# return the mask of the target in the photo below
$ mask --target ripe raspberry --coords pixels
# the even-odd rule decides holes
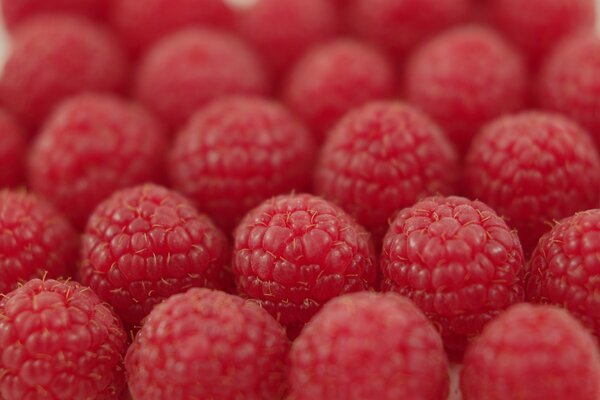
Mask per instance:
[[[336,10],[330,0],[258,0],[250,7],[241,11],[239,19],[239,32],[261,55],[275,75],[281,75],[309,48],[334,36],[339,29]]]
[[[289,343],[281,326],[266,312],[254,303],[225,293],[203,289],[192,289],[185,293],[175,295],[154,309],[150,314],[127,354],[126,363],[130,387],[134,398],[149,400],[171,399],[176,400],[199,399],[244,400],[280,400],[285,392],[285,358]]]
[[[475,139],[467,156],[465,170],[466,185],[471,196],[479,199],[492,207],[500,214],[506,217],[510,226],[517,229],[526,254],[531,254],[540,236],[550,229],[549,222],[567,217],[578,211],[596,207],[600,204],[600,157],[590,136],[575,124],[559,115],[536,112],[528,112],[517,115],[504,117],[487,126]]]
[[[437,37],[417,51],[412,57],[407,67],[406,86],[408,100],[421,108],[438,122],[462,152],[466,150],[472,138],[484,124],[503,114],[523,109],[528,95],[528,85],[526,69],[518,54],[497,34],[485,28],[470,26],[455,29]]]
[[[369,45],[353,40],[339,39],[317,47],[306,55],[293,67],[284,88],[284,98],[289,107],[298,114],[319,137],[323,138],[340,118],[350,110],[373,100],[390,98],[394,96],[398,88],[393,67],[385,57]]]
[[[578,322],[566,312],[555,307],[521,304],[512,307],[486,327],[481,335],[467,350],[461,375],[461,390],[464,400],[504,400],[508,399],[531,400],[597,400],[600,395],[600,355],[592,338]]]
[[[36,129],[59,102],[76,93],[87,91],[117,91],[123,89],[126,83],[128,67],[124,55],[113,37],[99,27],[83,19],[67,16],[52,15],[32,18],[15,31],[12,49],[2,74],[1,82],[2,90],[1,94],[4,105],[31,129]]]
[[[433,197],[424,200],[409,208],[402,210],[392,224],[384,240],[381,264],[383,276],[382,287],[383,291],[395,291],[410,298],[418,305],[440,330],[447,349],[460,352],[465,348],[468,340],[480,333],[482,326],[510,305],[524,299],[524,292],[521,280],[524,269],[524,256],[518,237],[492,209],[483,203],[459,197]]]
[[[0,302],[0,350],[3,354],[0,358],[0,392],[4,400],[45,399],[53,400],[118,399],[125,385],[122,360],[127,347],[127,336],[120,322],[110,307],[100,301],[93,291],[74,282],[34,279],[2,298]]]
[[[25,156],[27,148],[26,138],[26,134],[11,115],[3,109],[0,109],[0,187],[15,187],[24,183],[25,167]]]
[[[193,200],[201,212],[205,212],[227,232],[231,231],[248,211],[273,195],[306,189],[310,182],[313,155],[316,150],[311,134],[286,110],[276,103],[258,98],[242,98],[237,97],[218,100],[193,116],[186,128],[179,133],[169,156],[168,170],[174,188],[181,191]]]
[[[182,28],[197,25],[204,25],[227,28],[233,25],[234,14],[224,0],[113,0],[110,15],[110,22],[130,51],[136,55],[142,52],[158,40],[168,34]]]
[[[318,197],[302,194],[274,197],[248,213],[235,232],[235,248],[232,262],[238,288],[243,295],[255,299],[281,323],[287,328],[288,336],[295,337],[303,326],[320,308],[326,301],[341,294],[370,289],[376,283],[376,267],[375,252],[367,232],[339,208]]]
[[[290,374],[291,398],[298,400],[326,399],[333,400],[390,400],[401,399],[446,400],[448,396],[448,364],[440,337],[422,313],[408,300],[395,294],[365,293],[347,295],[331,300],[311,321],[293,344],[290,354]]]
[[[376,242],[380,243],[389,226],[389,221],[397,210],[410,206],[423,197],[440,193],[449,194],[456,190],[459,168],[456,153],[441,131],[424,115],[406,104],[390,103],[372,103],[349,113],[331,133],[321,153],[315,176],[316,192],[333,201],[353,216],[374,235]]]
[[[186,29],[163,39],[150,50],[142,61],[136,77],[135,92],[138,99],[174,129],[181,127],[195,111],[213,99],[232,94],[263,94],[268,92],[268,82],[259,60],[245,45],[235,37],[214,31],[195,29]]]
[[[80,268],[81,279],[84,284],[88,285],[104,300],[111,304],[125,323],[132,325],[138,324],[151,310],[154,305],[174,294],[182,292],[192,287],[227,288],[228,277],[224,268],[229,260],[227,239],[206,216],[199,214],[185,198],[160,186],[152,185],[143,185],[116,192],[96,208],[89,221],[83,239]]]
[[[2,0],[2,7],[3,17],[6,25],[10,30],[30,17],[40,14],[53,13],[63,13],[81,14],[85,16],[97,19],[101,17],[105,13],[107,6],[107,0]]]

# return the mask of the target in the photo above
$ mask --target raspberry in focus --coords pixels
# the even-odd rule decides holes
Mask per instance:
[[[305,194],[280,196],[270,199],[248,213],[235,231],[235,245],[232,263],[238,289],[243,296],[255,299],[283,325],[287,328],[288,336],[295,337],[306,322],[330,299],[345,293],[372,289],[376,282],[377,269],[375,252],[368,233],[341,209],[321,198]]]
[[[108,305],[104,304],[90,289],[71,281],[42,280],[34,279],[0,299],[0,332],[1,369],[0,390],[3,400],[43,399],[58,400],[104,399],[118,399],[125,386],[123,359],[127,346],[127,336],[119,320]]]
[[[205,213],[227,232],[231,232],[248,211],[274,195],[306,190],[310,183],[314,155],[316,148],[311,133],[305,128],[284,108],[277,103],[259,98],[234,97],[217,100],[194,115],[187,126],[178,135],[169,155],[168,169],[173,187],[192,199],[200,211]]]
[[[384,240],[381,258],[382,291],[395,291],[413,300],[439,329],[447,349],[459,353],[465,348],[468,341],[479,334],[484,325],[509,306],[524,299],[522,279],[524,272],[524,255],[516,232],[510,230],[503,219],[484,203],[460,197],[431,197],[401,211],[393,222]]]
[[[195,288],[181,294],[175,295],[153,309],[127,353],[126,362],[130,388],[134,398],[148,400],[170,399],[175,400],[204,399],[237,400],[278,400],[282,398],[286,390],[285,373],[285,359],[289,346],[289,342],[282,327],[265,311],[253,302],[221,292]]]
[[[40,14],[55,13],[63,13],[80,14],[87,17],[98,19],[104,15],[107,8],[107,0],[2,0],[2,13],[6,26],[11,29],[20,24],[27,19]]]
[[[0,187],[16,187],[22,185],[25,179],[25,161],[27,148],[26,133],[16,120],[5,110],[0,109]]]
[[[379,245],[389,226],[389,221],[399,209],[410,206],[422,198],[437,194],[450,194],[456,191],[459,171],[458,158],[455,151],[440,129],[421,112],[405,104],[393,102],[375,102],[351,111],[334,129],[329,136],[321,153],[315,176],[315,191],[333,201],[354,217],[373,234],[375,240]]]
[[[292,399],[297,400],[327,399],[332,400],[390,400],[401,399],[446,400],[448,395],[448,364],[440,336],[418,308],[408,300],[394,293],[364,293],[348,294],[332,300],[313,318],[293,344],[290,354],[290,368],[289,377]]]
[[[182,292],[192,287],[203,287],[229,289],[229,277],[225,269],[229,259],[229,248],[226,238],[213,224],[209,218],[197,212],[188,200],[176,193],[162,187],[148,184],[117,191],[98,206],[90,218],[83,237],[80,267],[81,282],[92,288],[102,299],[112,305],[127,325],[135,326],[152,310],[153,306],[174,294]]]
[[[486,326],[481,336],[474,341],[465,354],[464,365],[461,375],[460,387],[464,400],[504,400],[509,399],[532,400],[597,400],[600,394],[600,357],[597,346],[592,337],[581,324],[564,310],[548,306],[537,306],[526,304],[521,304],[512,307]]]

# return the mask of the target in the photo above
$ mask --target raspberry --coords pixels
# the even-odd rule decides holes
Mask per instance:
[[[232,94],[265,94],[268,90],[268,82],[259,60],[239,39],[220,32],[197,29],[187,29],[166,37],[160,41],[149,51],[141,62],[136,78],[135,89],[136,97],[174,129],[181,127],[195,111],[213,99]]]
[[[26,134],[21,127],[9,113],[0,108],[0,187],[15,187],[24,183],[25,171],[25,156],[27,148],[26,138]]]
[[[224,0],[113,0],[110,15],[110,22],[132,54],[139,54],[162,37],[181,28],[197,25],[206,25],[225,28],[232,26],[234,17],[233,11],[229,8]]]
[[[143,185],[116,192],[98,206],[90,218],[83,237],[80,268],[81,279],[84,284],[88,285],[104,300],[111,304],[122,319],[129,325],[136,325],[149,313],[154,305],[174,294],[182,292],[192,287],[226,288],[228,282],[225,267],[229,259],[227,239],[206,216],[199,214],[187,199],[162,187],[154,185]]]
[[[600,97],[600,39],[594,36],[579,36],[565,42],[550,55],[540,73],[538,89],[538,102],[544,108],[565,114],[577,122],[590,132],[599,146],[600,144]]]
[[[5,23],[10,30],[20,24],[25,20],[33,16],[41,14],[62,12],[78,14],[97,19],[103,16],[107,8],[107,4],[106,0],[2,0],[2,10]]]
[[[40,399],[59,400],[102,399],[118,399],[125,385],[122,360],[127,347],[127,336],[120,322],[110,307],[100,301],[93,291],[74,282],[34,279],[2,298],[0,302],[0,350],[3,354],[0,358],[0,392],[4,400]]]
[[[398,88],[393,67],[385,57],[369,45],[353,40],[339,39],[317,47],[306,54],[291,71],[284,89],[284,101],[309,125],[319,138],[324,138],[336,122],[350,110],[373,100],[390,98],[394,96]]]
[[[510,230],[502,218],[484,203],[459,197],[433,197],[424,200],[409,208],[402,210],[392,224],[384,240],[381,264],[383,276],[382,291],[395,291],[410,298],[418,305],[440,330],[447,349],[460,353],[466,346],[468,340],[479,334],[482,326],[510,305],[523,300],[524,292],[521,279],[524,271],[524,255],[516,233]]]
[[[341,294],[370,289],[376,283],[376,262],[374,249],[366,231],[339,208],[320,198],[311,195],[302,194],[275,197],[249,212],[235,231],[235,245],[232,263],[238,289],[242,295],[255,299],[281,323],[287,328],[289,337],[295,337],[303,326],[320,308],[326,301]]]
[[[290,354],[290,375],[291,397],[295,400],[327,399],[332,400],[384,400],[401,399],[446,400],[448,395],[448,364],[440,337],[422,313],[408,300],[395,294],[365,293],[355,293],[331,300],[311,321],[293,344]]]
[[[77,227],[82,228],[96,205],[117,189],[160,178],[162,173],[162,160],[166,142],[159,125],[150,115],[136,105],[114,97],[89,94],[71,98],[58,107],[33,145],[28,162],[29,182],[33,191],[47,198],[60,210],[72,220]]]
[[[389,226],[389,219],[400,209],[410,206],[423,197],[440,193],[451,194],[456,188],[459,169],[456,153],[441,131],[427,117],[411,107],[401,103],[370,103],[348,114],[331,133],[321,153],[315,176],[316,192],[335,202],[352,215],[372,233],[379,245]]]
[[[526,254],[530,254],[541,235],[550,229],[549,222],[567,217],[578,211],[596,207],[600,204],[600,157],[590,136],[575,124],[560,115],[536,112],[528,112],[517,115],[504,117],[487,126],[476,138],[467,156],[465,171],[466,184],[471,196],[479,199],[492,207],[499,213],[507,218],[509,225],[517,229]]]
[[[522,304],[512,307],[486,327],[481,335],[468,349],[465,356],[460,385],[464,400],[504,400],[509,399],[532,400],[597,400],[600,395],[600,355],[592,338],[576,320],[563,310],[547,306],[536,306]]]
[[[31,129],[36,129],[59,102],[76,93],[87,91],[118,91],[125,88],[128,68],[126,60],[118,44],[108,33],[84,19],[68,16],[53,15],[32,18],[15,31],[12,49],[3,71],[1,81],[2,90],[1,94],[4,105]]]
[[[171,399],[176,400],[199,399],[244,400],[280,400],[285,393],[285,358],[289,343],[282,328],[269,314],[253,303],[225,293],[203,289],[192,289],[184,293],[173,296],[151,312],[127,354],[126,363],[130,386],[134,398],[149,400]]]
[[[216,101],[193,116],[189,124],[178,136],[170,153],[168,169],[173,186],[194,200],[200,211],[205,212],[226,231],[230,232],[248,211],[273,195],[306,189],[310,182],[313,154],[316,150],[310,133],[286,110],[276,103],[258,98],[240,98],[236,97]]]
[[[470,26],[452,30],[437,37],[417,51],[412,57],[407,67],[406,88],[408,100],[421,108],[439,123],[459,149],[464,152],[467,148],[472,138],[484,124],[497,117],[524,108],[528,94],[528,85],[526,69],[518,54],[497,34],[485,28]]]
[[[338,32],[339,26],[335,7],[330,0],[258,0],[250,7],[241,11],[239,19],[239,30],[242,36],[259,52],[275,75],[281,75],[308,49],[316,44],[331,38]]]

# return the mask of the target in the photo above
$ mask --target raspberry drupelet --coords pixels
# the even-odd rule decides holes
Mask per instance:
[[[410,106],[395,102],[374,102],[352,111],[333,129],[322,150],[315,174],[315,189],[317,193],[333,201],[354,217],[373,234],[375,241],[379,245],[389,226],[389,221],[399,209],[410,206],[422,198],[437,194],[450,194],[456,191],[459,172],[458,158],[454,149],[440,129],[423,114]]]
[[[231,232],[248,211],[270,197],[279,194],[306,190],[310,184],[314,154],[316,149],[311,133],[284,108],[277,103],[259,98],[234,97],[217,100],[194,115],[187,126],[178,134],[169,155],[168,170],[173,187],[192,199],[200,211],[205,213],[227,232]]]
[[[600,357],[597,346],[592,337],[577,320],[564,310],[548,306],[538,306],[526,304],[520,304],[512,307],[485,327],[481,336],[474,341],[465,354],[464,365],[461,375],[460,386],[463,400],[504,400],[508,399],[531,400],[597,400],[600,395]]]
[[[419,309],[409,300],[394,293],[365,293],[347,294],[329,301],[310,322],[294,342],[290,354],[290,398],[297,400],[327,399],[332,400],[394,400],[399,399],[446,400],[448,395],[448,364],[441,339],[436,331]]]
[[[283,325],[287,328],[288,336],[294,338],[307,321],[330,299],[345,293],[372,289],[376,282],[377,272],[375,252],[368,233],[340,208],[318,197],[304,194],[275,197],[266,201],[248,213],[235,231],[235,245],[232,263],[237,286],[243,296],[255,299]]]
[[[25,161],[27,148],[26,133],[17,121],[5,110],[0,108],[0,187],[16,187],[24,183],[25,177]]]
[[[393,222],[384,240],[381,258],[382,291],[395,291],[410,298],[423,310],[440,331],[447,349],[460,355],[469,340],[478,335],[485,324],[507,307],[524,299],[522,279],[524,272],[524,255],[516,232],[510,230],[503,219],[484,203],[460,197],[431,197],[401,211]]]
[[[2,10],[3,16],[6,26],[11,30],[28,19],[39,14],[56,13],[63,13],[78,14],[95,19],[99,19],[104,16],[109,3],[105,0],[2,0]]]
[[[397,93],[399,86],[396,80],[394,67],[385,56],[369,45],[352,39],[339,39],[321,45],[310,51],[292,68],[284,86],[284,99],[287,105],[302,118],[319,138],[324,138],[337,121],[349,111],[370,101],[391,98]]]
[[[265,311],[253,302],[223,292],[194,288],[182,294],[174,295],[152,310],[127,353],[126,364],[130,389],[134,398],[142,400],[161,400],[165,399],[180,400],[196,399],[245,400],[280,400],[286,391],[285,363],[289,342],[282,327]]]
[[[117,41],[105,30],[82,18],[63,15],[44,15],[31,18],[14,32],[12,47],[0,80],[0,94],[4,105],[28,128],[34,130],[38,128],[59,102],[77,93],[88,91],[109,92],[125,90],[128,73],[128,63]]]
[[[46,399],[50,400],[119,399],[125,385],[123,359],[127,346],[127,335],[121,323],[109,306],[102,302],[90,289],[73,282],[34,279],[0,299],[0,353],[0,368],[2,372],[0,379],[0,392],[3,400]]]

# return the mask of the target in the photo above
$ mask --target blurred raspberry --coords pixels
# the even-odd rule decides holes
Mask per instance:
[[[290,374],[291,398],[298,400],[326,399],[331,400],[390,400],[401,399],[446,400],[448,395],[448,364],[440,337],[422,313],[407,299],[392,293],[355,293],[330,300],[311,321],[293,344],[290,354]]]
[[[15,187],[23,184],[25,176],[25,160],[27,147],[26,134],[18,123],[9,113],[0,108],[0,187]]]
[[[96,208],[89,221],[83,238],[80,269],[81,281],[88,285],[104,300],[111,304],[124,322],[130,325],[136,325],[151,311],[152,307],[170,296],[193,287],[228,288],[230,277],[226,274],[225,267],[229,260],[227,239],[206,216],[199,214],[187,200],[176,193],[155,185],[142,185],[116,192]]]
[[[233,268],[238,288],[243,296],[255,299],[288,330],[288,337],[296,337],[303,325],[329,300],[341,294],[371,289],[376,281],[376,268],[375,252],[367,232],[339,208],[318,197],[301,194],[276,197],[267,201],[247,214],[235,231],[235,247],[233,257]]]
[[[3,16],[5,24],[10,30],[27,19],[40,14],[55,13],[64,13],[79,14],[96,19],[98,19],[104,15],[108,6],[106,0],[2,0],[1,3]]]
[[[523,300],[524,292],[521,279],[524,271],[524,256],[518,237],[492,209],[483,203],[459,197],[431,197],[401,211],[392,224],[384,240],[381,264],[383,276],[382,291],[395,291],[412,299],[425,313],[441,332],[446,348],[457,353],[464,350],[468,341],[479,334],[486,323],[512,304]]]
[[[0,392],[4,400],[47,399],[75,400],[88,399],[118,399],[125,386],[125,381],[122,360],[127,347],[127,336],[120,322],[110,307],[100,301],[93,291],[74,282],[35,279],[0,299],[0,353],[0,368],[2,372],[0,379]]]
[[[249,210],[274,195],[307,189],[310,183],[313,160],[316,149],[310,133],[285,109],[276,103],[258,98],[245,98],[235,97],[216,101],[193,116],[185,129],[179,133],[170,154],[168,168],[173,187],[191,198],[201,211],[206,213],[227,232],[231,232]]]
[[[130,387],[135,399],[154,400],[170,399],[175,400],[202,399],[237,400],[280,400],[285,392],[285,360],[289,343],[281,326],[266,312],[254,303],[225,293],[203,289],[192,289],[183,294],[174,295],[153,310],[148,317],[127,354],[126,363]]]
[[[464,400],[504,400],[508,399],[531,400],[597,400],[600,395],[600,357],[597,347],[589,333],[571,316],[566,312],[555,307],[522,304],[512,307],[487,326],[482,334],[467,350],[461,375],[461,391]]]
[[[427,117],[411,107],[400,103],[381,103],[370,104],[350,112],[331,133],[322,150],[315,177],[316,192],[335,202],[354,217],[374,235],[376,242],[380,243],[389,226],[389,221],[399,209],[412,205],[423,197],[438,194],[451,194],[456,190],[459,168],[456,153],[441,131]]]
[[[104,30],[82,18],[58,15],[33,17],[15,30],[11,50],[2,74],[1,83],[1,93],[3,104],[31,129],[36,129],[59,102],[76,93],[88,91],[119,91],[125,88],[128,72],[127,62],[117,42]]]
[[[408,64],[406,78],[407,99],[422,109],[442,126],[450,138],[462,152],[466,150],[472,138],[484,124],[501,115],[525,108],[528,94],[528,83],[526,69],[518,54],[499,36],[491,30],[474,26],[469,26],[456,29],[442,34],[425,45],[414,54]]]
[[[166,37],[160,41],[149,51],[141,62],[135,81],[135,96],[174,130],[184,125],[192,114],[210,101],[226,95],[241,94],[266,94],[269,89],[268,79],[257,56],[236,37],[214,31],[195,29],[187,29]]]
[[[57,109],[33,144],[28,161],[29,184],[33,191],[47,198],[79,228],[83,228],[94,207],[116,190],[148,181],[158,180],[162,177],[163,159],[166,141],[159,125],[148,113],[136,105],[114,97],[89,94],[74,97],[66,101]]]
[[[284,98],[289,107],[303,119],[319,138],[324,138],[337,121],[349,111],[372,100],[392,98],[398,90],[394,68],[384,56],[367,44],[347,39],[339,39],[319,46],[304,56],[291,70],[284,88]]]

